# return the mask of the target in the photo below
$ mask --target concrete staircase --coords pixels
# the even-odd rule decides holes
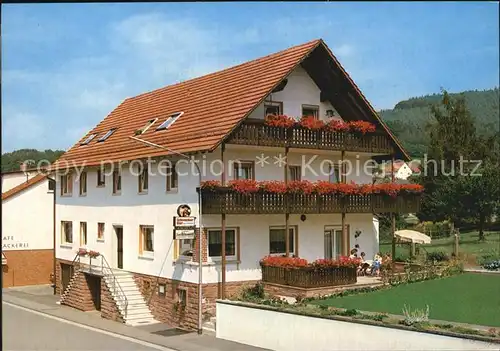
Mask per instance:
[[[126,324],[132,326],[146,325],[159,323],[154,317],[148,307],[145,300],[136,284],[132,274],[129,272],[113,269],[113,274],[106,274],[103,278],[119,311],[122,315]]]
[[[213,335],[215,336],[216,332],[216,317],[210,317],[210,319],[209,320],[204,322],[202,326],[203,332],[204,334]]]

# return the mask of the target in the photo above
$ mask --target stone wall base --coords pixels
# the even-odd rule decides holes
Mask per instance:
[[[189,330],[198,330],[198,284],[176,280],[134,273],[134,278],[150,309],[155,318],[160,321],[179,328]],[[202,294],[202,313],[206,316],[215,316],[215,301],[220,296],[221,288],[220,284],[215,283],[213,284],[204,284]],[[244,281],[240,282],[226,282],[226,297],[234,296],[242,291],[243,287],[254,285],[258,281]],[[165,285],[165,294],[159,294],[159,285]],[[178,303],[183,294],[186,298],[185,305]]]
[[[356,284],[340,286],[336,286],[316,288],[303,288],[283,285],[271,283],[263,283],[264,287],[264,292],[272,296],[288,297],[295,298],[302,298],[319,297],[327,295],[331,295],[345,290],[360,289],[358,288],[377,286],[381,284]]]

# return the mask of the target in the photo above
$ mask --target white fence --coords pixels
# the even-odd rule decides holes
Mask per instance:
[[[499,350],[500,345],[486,342],[420,332],[349,322],[272,311],[259,308],[245,306],[236,302],[218,301],[216,305],[216,337],[253,346],[279,351],[336,350],[433,350]]]

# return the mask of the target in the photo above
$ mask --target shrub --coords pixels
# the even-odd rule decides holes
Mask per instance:
[[[492,252],[488,252],[483,254],[477,258],[477,263],[483,268],[489,270],[499,270],[500,268],[500,253],[495,250],[490,251]]]
[[[404,318],[403,323],[404,324],[408,326],[411,326],[417,323],[424,323],[428,322],[429,318],[429,307],[427,304],[426,309],[426,310],[421,309],[423,310],[416,309],[412,312],[411,307],[407,307],[405,303],[403,310],[403,314]]]
[[[435,252],[431,252],[427,253],[427,261],[434,262],[434,261],[437,262],[449,261],[449,257],[446,252],[442,251],[437,251]]]

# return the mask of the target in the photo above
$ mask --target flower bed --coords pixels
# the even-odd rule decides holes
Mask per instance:
[[[359,263],[359,259],[351,259],[347,257],[342,257],[337,260],[320,259],[310,263],[304,259],[293,257],[287,257],[267,256],[260,261],[262,272],[262,282],[305,288],[312,288],[343,285],[353,284],[357,282],[356,268]]]
[[[361,195],[378,194],[383,194],[392,197],[397,197],[398,195],[413,194],[417,194],[422,192],[424,188],[418,184],[402,184],[388,183],[376,184],[332,183],[325,181],[310,182],[306,180],[298,181],[292,181],[287,184],[281,181],[264,181],[260,182],[253,180],[248,180],[238,180],[230,181],[227,187],[222,187],[220,182],[216,181],[210,181],[202,182],[201,188],[214,191],[220,188],[231,189],[239,193],[246,194],[262,191],[264,192],[282,194],[286,193],[295,194],[309,194],[316,193],[321,195],[330,194],[350,195],[357,194]]]

